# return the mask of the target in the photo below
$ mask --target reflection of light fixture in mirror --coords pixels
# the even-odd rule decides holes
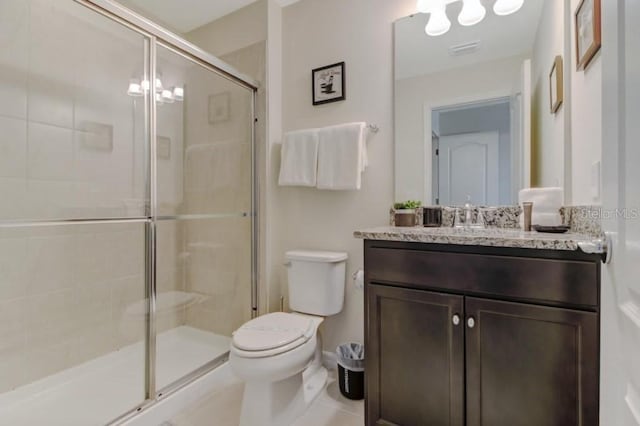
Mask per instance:
[[[172,91],[173,93],[173,98],[177,101],[183,101],[184,97],[184,88],[179,86],[175,86]]]
[[[161,100],[166,103],[172,103],[174,102],[174,98],[173,93],[171,90],[166,90],[166,89],[161,92]]]
[[[143,96],[144,92],[142,87],[139,81],[135,79],[131,79],[129,85],[127,92],[128,95],[134,97],[138,97]]]
[[[496,15],[503,16],[511,14],[516,12],[524,5],[524,0],[497,0],[494,5],[493,9]]]
[[[161,93],[163,90],[163,86],[160,75],[158,75],[155,80],[155,91],[159,93]]]
[[[463,7],[461,12],[458,17],[458,21],[461,25],[466,26],[471,26],[476,24],[483,20],[486,14],[486,10],[479,0],[463,0]]]
[[[431,5],[429,8],[430,16],[429,20],[425,28],[426,33],[431,36],[438,36],[444,34],[449,31],[451,24],[446,14],[446,3],[442,0],[432,0]]]
[[[158,104],[168,103],[172,103],[175,101],[184,101],[184,90],[183,86],[175,86],[168,89],[156,90],[155,99]],[[127,92],[128,95],[134,97],[139,97],[150,91],[150,84],[149,80],[140,80],[135,78],[130,80]],[[156,87],[162,87],[162,83],[158,78],[156,81]]]

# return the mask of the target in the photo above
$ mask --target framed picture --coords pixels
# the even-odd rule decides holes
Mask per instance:
[[[228,121],[230,118],[230,92],[224,92],[218,94],[210,95],[208,99],[208,120],[210,124],[216,124],[222,122]]]
[[[558,55],[555,59],[549,75],[550,91],[550,102],[551,112],[555,114],[559,109],[563,102],[563,61],[562,56]]]
[[[575,34],[576,42],[577,70],[585,70],[601,46],[601,0],[581,0],[581,1],[575,12]]]
[[[313,105],[317,105],[345,100],[346,99],[345,90],[345,63],[341,62],[312,70],[312,81]]]

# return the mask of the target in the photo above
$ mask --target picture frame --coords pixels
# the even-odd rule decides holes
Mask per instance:
[[[208,99],[208,122],[213,125],[230,120],[230,92],[222,92],[214,95],[210,95]]]
[[[346,100],[345,65],[345,61],[318,68],[312,70],[312,97],[313,105],[319,105]]]
[[[585,70],[601,47],[601,0],[581,0],[575,12],[575,33],[576,47],[577,71]]]
[[[550,100],[550,105],[551,113],[556,114],[563,102],[563,61],[562,56],[558,55],[554,61],[549,76],[550,94],[549,92]]]

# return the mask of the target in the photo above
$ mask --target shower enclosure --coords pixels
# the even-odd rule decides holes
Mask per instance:
[[[256,84],[222,62],[109,0],[3,0],[0,4],[0,424],[100,425],[124,419],[226,361],[231,332],[256,313],[256,205],[254,119]]]

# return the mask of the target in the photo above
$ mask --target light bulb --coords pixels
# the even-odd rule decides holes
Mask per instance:
[[[486,14],[486,10],[479,0],[463,0],[463,7],[461,12],[458,17],[458,21],[461,25],[466,26],[471,26],[476,24],[483,20]]]
[[[437,36],[442,35],[449,31],[451,24],[446,14],[446,6],[443,1],[433,5],[430,10],[430,17],[428,22],[425,28],[426,33],[431,36]]]
[[[161,77],[156,77],[155,82],[156,87],[155,88],[156,92],[162,93],[161,92],[163,91],[163,87],[162,82],[160,78]]]
[[[418,12],[423,13],[428,13],[429,11],[429,0],[417,0],[417,4],[416,7]]]
[[[139,81],[132,79],[130,81],[127,93],[129,96],[136,97],[143,96],[143,90]]]
[[[503,16],[511,14],[516,12],[524,5],[524,0],[497,0],[494,5],[493,9],[496,15]]]
[[[142,81],[141,86],[144,91],[147,92],[150,90],[150,84],[149,80],[146,80],[146,79]]]
[[[173,103],[174,101],[174,99],[172,91],[168,90],[163,90],[161,93],[161,98],[163,102],[168,103]]]
[[[173,98],[177,101],[183,101],[184,99],[184,88],[179,86],[177,86],[173,88]]]

